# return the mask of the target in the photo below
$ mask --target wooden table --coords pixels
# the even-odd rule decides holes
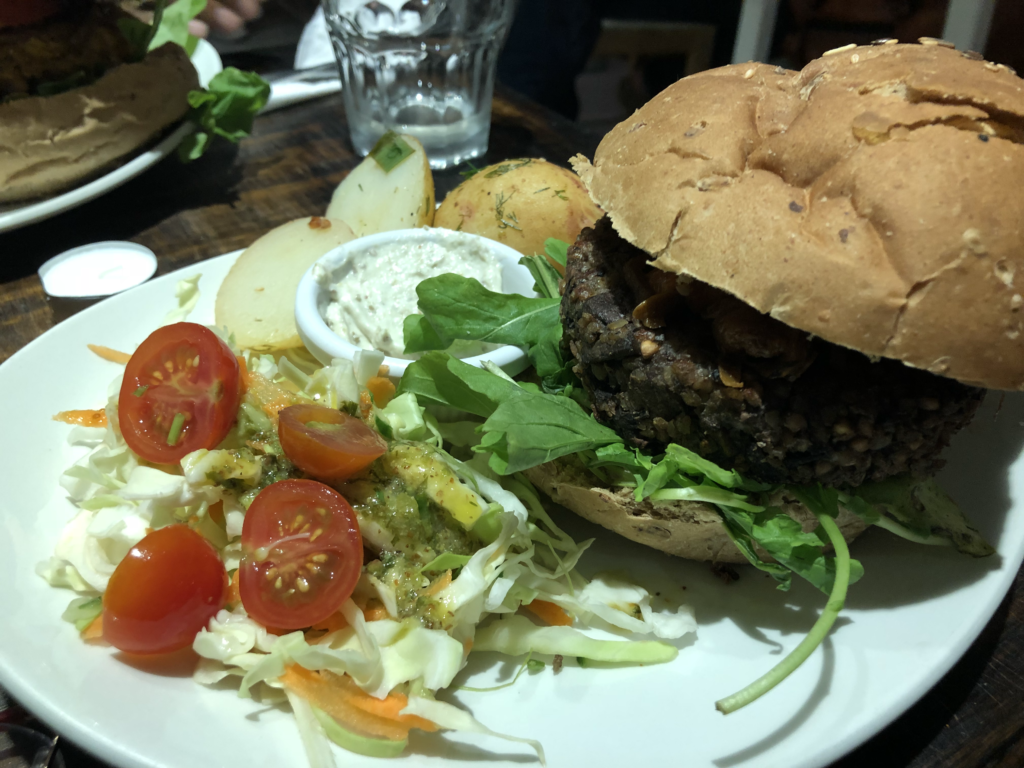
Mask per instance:
[[[0,235],[0,362],[51,327],[54,321],[35,271],[46,259],[76,245],[108,239],[133,240],[152,248],[158,256],[160,274],[246,246],[278,223],[324,211],[335,186],[355,164],[339,97],[331,97],[260,117],[253,136],[237,147],[221,144],[198,162],[185,166],[172,157],[109,195],[41,223]],[[1024,766],[1024,593],[1019,575],[1012,591],[968,653],[928,695],[884,731],[838,763],[833,768],[887,768],[891,766],[981,768]],[[518,156],[544,157],[562,164],[576,151],[592,155],[597,140],[581,133],[573,124],[507,92],[499,92],[495,101],[490,150],[486,162]],[[68,768],[96,767],[100,764],[71,745],[63,746]],[[456,171],[436,174],[439,199],[461,179]]]

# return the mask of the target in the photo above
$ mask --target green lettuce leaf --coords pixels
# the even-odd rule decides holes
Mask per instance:
[[[154,16],[153,33],[148,43],[147,50],[153,50],[168,42],[172,42],[183,47],[190,56],[193,54],[199,40],[188,32],[188,23],[206,8],[207,0],[176,0],[165,6],[160,17]]]
[[[179,145],[179,157],[185,161],[194,160],[205,152],[213,136],[219,136],[235,143],[251,133],[253,121],[256,114],[267,102],[270,94],[270,85],[253,72],[244,72],[230,66],[212,78],[206,90],[197,90],[189,92],[188,99],[191,107],[190,118],[199,128]]]
[[[132,17],[118,18],[117,25],[122,34],[132,46],[138,59],[142,59],[148,51],[153,50],[169,42],[179,45],[191,56],[198,45],[198,39],[187,31],[189,22],[205,9],[208,0],[178,0],[169,4],[166,0],[157,0],[154,7],[152,23],[148,23]]]

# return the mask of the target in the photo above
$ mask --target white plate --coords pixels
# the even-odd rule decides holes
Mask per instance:
[[[573,518],[565,525],[576,537],[599,536],[584,560],[584,570],[623,569],[667,599],[685,598],[696,608],[700,631],[671,664],[639,668],[593,669],[568,665],[559,673],[524,674],[514,686],[492,693],[457,692],[450,697],[497,730],[542,740],[552,767],[685,765],[689,768],[809,768],[827,765],[881,729],[920,697],[952,666],[988,621],[1010,585],[1024,554],[1023,400],[1007,395],[997,416],[998,397],[990,398],[972,426],[956,439],[941,479],[1001,554],[975,561],[945,549],[910,545],[879,531],[867,533],[854,549],[867,573],[851,590],[848,607],[830,638],[793,676],[759,702],[726,718],[715,711],[714,701],[753,680],[797,644],[826,600],[801,582],[789,593],[778,592],[768,577],[744,567],[739,581],[725,586],[704,565],[680,561],[625,542]],[[178,272],[105,301],[60,324],[0,366],[0,401],[5,402],[5,450],[0,472],[0,606],[0,683],[45,722],[108,762],[127,768],[201,768],[230,765],[305,768],[305,755],[288,712],[237,698],[231,688],[205,689],[190,681],[188,664],[163,664],[148,672],[124,662],[111,649],[85,645],[59,616],[73,595],[47,586],[34,572],[36,563],[47,558],[72,507],[57,484],[58,474],[80,454],[64,442],[69,428],[49,418],[59,410],[100,406],[119,367],[88,352],[87,342],[132,351],[173,305]],[[464,767],[533,760],[522,746],[484,738],[414,734],[405,766],[436,766],[453,757]],[[229,255],[181,271],[201,274],[201,300],[191,320],[211,321],[215,291],[233,259]],[[517,665],[492,654],[479,654],[456,683],[483,686],[512,673]],[[380,767],[380,761],[346,754],[338,765]]]
[[[104,175],[89,182],[52,197],[27,203],[10,206],[0,206],[0,232],[8,231],[46,219],[90,201],[112,190],[137,176],[170,154],[195,127],[190,123],[183,123],[160,142]],[[206,87],[210,79],[224,68],[216,50],[206,40],[200,40],[191,58],[198,75],[201,87]]]

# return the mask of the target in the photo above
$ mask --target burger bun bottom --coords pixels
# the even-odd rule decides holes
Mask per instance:
[[[717,563],[748,563],[747,559],[730,539],[715,508],[708,503],[687,501],[653,502],[648,499],[637,503],[631,488],[610,489],[599,485],[599,481],[574,458],[565,457],[525,471],[528,478],[554,501],[581,516],[633,541],[673,555],[689,559]],[[805,530],[812,530],[818,524],[813,514],[805,507],[781,492],[776,492],[770,499],[771,504],[782,509],[801,524]],[[867,527],[863,519],[842,508],[837,523],[845,539],[850,542]],[[763,551],[760,556],[769,559]]]

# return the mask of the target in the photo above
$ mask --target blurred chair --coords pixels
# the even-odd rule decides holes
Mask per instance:
[[[576,87],[580,105],[579,123],[597,133],[603,133],[677,79],[711,68],[717,27],[710,24],[671,21],[604,18],[587,67],[577,78]]]
[[[595,58],[622,57],[632,66],[637,66],[641,60],[659,57],[685,57],[684,77],[710,68],[716,27],[705,24],[674,22],[604,19],[601,24],[601,31],[592,54]]]
[[[739,63],[750,61],[768,61],[779,7],[779,0],[743,0],[733,52],[732,62]],[[947,0],[941,37],[955,44],[958,49],[983,52],[990,32],[996,0]],[[883,0],[853,3],[836,0],[789,0],[795,15],[829,15],[829,10],[838,11],[851,18],[871,16],[870,9],[877,6],[884,11],[884,6],[899,7],[905,16],[917,5],[936,5],[936,3],[887,2]],[[862,23],[866,18],[856,19]],[[913,37],[906,42],[915,41]]]

